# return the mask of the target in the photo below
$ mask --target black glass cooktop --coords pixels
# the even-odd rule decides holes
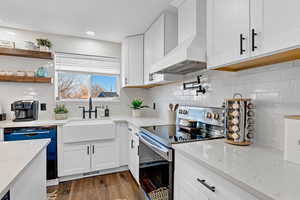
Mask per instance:
[[[161,126],[155,126],[143,127],[142,126],[141,131],[151,137],[163,144],[167,146],[171,146],[172,144],[197,141],[213,139],[224,138],[223,134],[222,133],[222,128],[218,129],[212,127],[207,125],[198,126],[197,128],[192,128],[175,125],[163,125]]]

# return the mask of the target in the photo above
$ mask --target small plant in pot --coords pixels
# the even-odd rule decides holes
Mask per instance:
[[[135,117],[141,117],[141,113],[142,115],[141,110],[144,108],[149,108],[149,106],[143,105],[143,100],[139,99],[134,99],[131,103],[130,109],[131,107],[132,111],[132,116]]]
[[[40,48],[40,51],[49,51],[51,49],[52,45],[51,41],[50,41],[47,39],[46,39],[38,38],[40,39],[36,39],[38,47]]]
[[[57,120],[66,120],[68,116],[68,109],[64,106],[66,105],[56,105],[55,110],[54,108],[55,118]]]

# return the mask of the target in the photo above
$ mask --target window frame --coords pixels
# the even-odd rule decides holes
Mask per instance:
[[[89,85],[88,83],[89,92],[90,94],[91,88],[91,75],[110,76],[115,77],[117,78],[116,85],[116,90],[119,96],[117,97],[111,97],[97,98],[93,98],[91,99],[95,102],[109,102],[107,103],[113,102],[111,103],[116,102],[116,103],[120,102],[120,92],[121,88],[120,79],[120,75],[114,74],[109,74],[90,72],[91,73],[85,72],[76,71],[66,70],[68,71],[60,70],[55,70],[55,101],[59,103],[60,102],[88,102],[88,99],[74,99],[68,98],[70,99],[64,99],[60,98],[59,94],[58,83],[58,73],[61,72],[70,73],[81,74],[85,74],[89,76]]]

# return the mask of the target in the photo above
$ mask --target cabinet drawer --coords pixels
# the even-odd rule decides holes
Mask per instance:
[[[100,140],[105,140],[114,139],[115,137],[115,132],[114,125],[113,123],[109,123],[107,124],[99,124],[79,125],[74,125],[76,124],[68,125],[64,126],[62,131],[63,137],[63,143],[69,143],[82,142]]]
[[[179,154],[176,154],[175,169],[175,176],[184,177],[188,180],[190,184],[198,187],[205,195],[209,197],[210,200],[220,200],[218,199],[227,200],[257,200],[256,198],[236,185],[235,185],[212,171],[186,158]],[[208,187],[216,187],[214,192]],[[206,181],[201,183],[200,180],[204,180]]]

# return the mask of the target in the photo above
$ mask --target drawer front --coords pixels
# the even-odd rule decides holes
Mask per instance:
[[[210,200],[220,200],[218,199],[227,200],[258,200],[256,198],[236,185],[228,181],[207,168],[200,165],[180,155],[176,154],[175,167],[175,175],[181,176],[184,175],[185,179],[189,181],[190,184],[198,187],[205,195],[209,197]],[[214,191],[212,191],[214,186]]]
[[[104,124],[96,125],[98,124],[92,125],[67,125],[62,128],[64,130],[62,131],[63,137],[63,143],[70,143],[83,142],[99,140],[105,140],[114,139],[115,137],[115,131],[114,124],[112,123],[110,124]]]

